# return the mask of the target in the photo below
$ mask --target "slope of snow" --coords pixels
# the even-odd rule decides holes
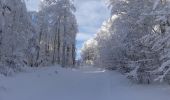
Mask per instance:
[[[123,76],[118,73],[114,72],[110,72],[99,69],[90,69],[90,67],[85,67],[84,69],[78,70],[64,69],[57,67],[49,67],[47,68],[42,68],[38,70],[25,73],[22,73],[12,77],[7,78],[3,77],[0,78],[0,100],[167,100],[170,98],[169,94],[170,90],[169,86],[165,85],[137,85],[133,84],[129,81]]]

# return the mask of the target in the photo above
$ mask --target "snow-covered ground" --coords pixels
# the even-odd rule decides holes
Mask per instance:
[[[57,67],[50,67],[46,68],[42,68],[38,70],[25,73],[21,73],[15,76],[6,78],[1,76],[0,81],[0,100],[169,100],[170,96],[170,86],[166,85],[139,85],[133,84],[122,75],[116,72],[110,72],[99,69],[93,69],[89,67],[85,67],[84,69],[78,70],[64,69]]]

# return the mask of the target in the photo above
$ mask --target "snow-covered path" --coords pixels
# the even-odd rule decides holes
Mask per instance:
[[[51,67],[47,68],[43,68],[39,70],[34,72],[24,73],[8,78],[1,78],[0,81],[0,100],[167,100],[170,98],[169,93],[170,95],[170,88],[167,87],[169,86],[155,85],[150,86],[144,85],[137,85],[133,84],[130,82],[123,76],[115,72],[109,72],[101,70],[78,70],[80,71],[74,70],[69,70],[63,69],[56,67]]]

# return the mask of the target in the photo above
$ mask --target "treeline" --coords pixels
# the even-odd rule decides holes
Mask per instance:
[[[0,0],[0,74],[8,75],[22,70],[22,68],[27,66],[34,67],[52,65],[56,64],[60,64],[64,67],[68,65],[74,65],[75,61],[75,39],[77,31],[77,26],[76,19],[74,15],[75,8],[72,1],[68,0],[43,0],[41,3],[40,12],[28,12],[26,7],[25,0]]]
[[[158,81],[162,81],[170,83],[170,24],[170,2],[167,0],[109,0],[109,6],[111,9],[111,16],[108,21],[104,22],[104,23],[100,30],[96,35],[96,37],[90,40],[85,43],[82,49],[82,59],[84,63],[88,63],[92,64],[96,66],[107,68],[107,69],[118,70],[134,81],[139,83],[143,83],[148,84],[152,82]]]
[[[75,57],[76,53],[75,52],[76,34],[78,30],[77,28],[77,24],[76,19],[74,15],[74,13],[76,9],[74,6],[72,1],[70,0],[43,0],[41,3],[39,12],[33,12],[31,13],[34,25],[37,26],[37,38],[36,36],[38,47],[39,47],[37,51],[38,55],[34,57],[31,63],[31,64],[36,66],[40,64],[46,65],[51,64],[60,64],[64,67],[68,65],[71,66],[75,64]]]

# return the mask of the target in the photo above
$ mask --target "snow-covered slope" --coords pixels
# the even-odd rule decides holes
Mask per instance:
[[[83,68],[85,69],[79,70],[64,69],[57,67],[50,67],[46,68],[43,68],[38,70],[20,74],[12,77],[7,78],[3,77],[0,80],[0,100],[167,100],[170,98],[169,94],[170,90],[169,86],[163,85],[165,86],[159,85],[149,86],[137,85],[133,84],[130,82],[123,76],[115,72],[109,72],[99,69],[95,69],[97,70],[92,69],[88,70],[89,68],[90,67]]]

